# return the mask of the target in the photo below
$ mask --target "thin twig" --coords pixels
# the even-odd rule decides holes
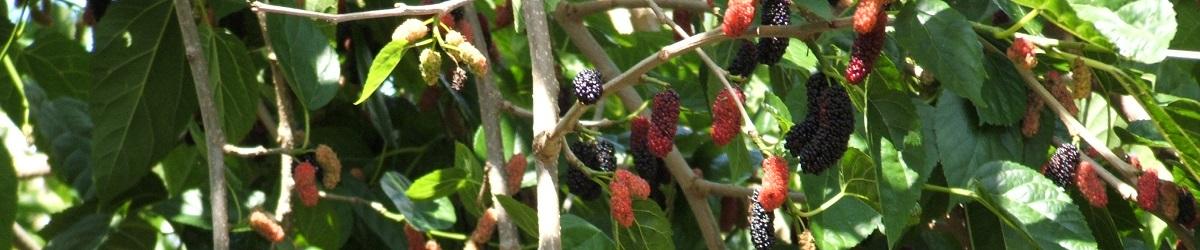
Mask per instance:
[[[696,178],[696,184],[704,193],[729,197],[746,197],[751,195],[754,190],[752,188],[729,184],[720,183],[706,180],[701,178]],[[792,202],[803,202],[807,199],[804,194],[800,192],[790,191],[788,195]]]
[[[260,145],[252,147],[239,147],[235,145],[228,144],[223,146],[224,153],[244,157],[254,157],[277,154],[281,154],[294,155],[307,153],[311,152],[308,150],[303,150],[284,148],[266,148]]]
[[[284,74],[275,54],[268,29],[266,13],[262,12],[256,12],[259,22],[260,30],[263,37],[267,60],[272,73],[273,89],[276,96],[276,110],[278,118],[276,138],[280,148],[293,148],[295,143],[292,127],[292,110],[291,98]],[[290,196],[293,183],[290,170],[293,158],[286,154],[280,154],[280,178],[279,195],[274,213],[275,219],[289,225],[284,219],[291,210]]]
[[[212,225],[213,249],[229,249],[229,228],[226,201],[224,153],[222,148],[225,144],[225,136],[222,130],[220,116],[213,100],[213,92],[209,85],[209,68],[201,42],[195,21],[190,0],[175,0],[176,11],[182,35],[198,101],[205,133],[209,172],[210,202]]]
[[[575,3],[565,2],[561,2],[556,11],[556,15],[561,15],[563,14],[580,19],[585,16],[617,8],[628,8],[632,9],[637,8],[649,7],[649,4],[644,0],[595,0],[595,1],[573,2]],[[706,1],[690,0],[655,0],[657,4],[673,9],[682,9],[690,11],[701,12],[705,11],[708,7]]]
[[[529,119],[533,119],[533,114],[530,110],[517,106],[506,100],[501,100],[499,104],[499,109],[505,112],[522,118]],[[625,120],[598,119],[600,120],[580,120],[577,125],[586,128],[601,128],[608,127],[620,124]]]
[[[444,13],[470,2],[467,0],[450,0],[435,4],[411,6],[401,5],[391,9],[376,10],[341,14],[332,14],[274,5],[256,1],[250,3],[252,10],[262,13],[269,13],[313,18],[335,24],[345,22],[359,20],[391,17],[404,16],[412,16],[436,14]]]
[[[13,223],[12,226],[13,238],[13,242],[12,247],[22,250],[32,250],[41,249],[36,240],[23,228],[17,223]]]

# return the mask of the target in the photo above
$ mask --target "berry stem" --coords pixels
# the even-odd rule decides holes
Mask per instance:
[[[995,36],[1000,37],[1007,37],[1011,36],[1017,32],[1018,30],[1022,29],[1024,25],[1031,21],[1035,18],[1040,14],[1040,9],[1035,8],[1025,15],[1009,28],[1000,33],[995,34]]]
[[[843,190],[835,195],[836,196],[831,197],[819,206],[813,210],[805,212],[806,211],[801,211],[794,213],[798,216],[808,218],[806,217],[811,217],[816,215],[831,207],[843,198],[846,197],[847,192]]]

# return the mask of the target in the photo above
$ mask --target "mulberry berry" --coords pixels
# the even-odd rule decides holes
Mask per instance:
[[[1168,182],[1162,182],[1159,188],[1159,210],[1166,220],[1174,220],[1178,219],[1179,211],[1179,200],[1180,190],[1174,183]]]
[[[614,145],[609,141],[602,139],[597,139],[595,142],[595,156],[596,168],[606,172],[611,172],[616,170],[616,159]]]
[[[856,84],[861,83],[872,70],[874,65],[880,54],[885,41],[886,32],[885,31],[885,25],[875,25],[873,30],[869,32],[858,34],[852,46],[851,57],[850,61],[846,69],[845,76],[848,81],[852,84]],[[886,20],[886,14],[880,11],[879,15]]]
[[[249,217],[249,224],[257,233],[271,242],[276,243],[282,242],[285,237],[285,232],[278,222],[274,221],[270,216],[263,212],[255,210]]]
[[[423,244],[426,240],[424,235],[422,232],[418,231],[409,224],[406,225],[404,230],[406,239],[410,249],[419,250],[426,249]]]
[[[759,62],[766,65],[773,65],[781,60],[789,44],[788,38],[784,37],[764,37],[759,40],[757,51],[759,52],[758,58]]]
[[[690,34],[694,34],[693,28],[693,24],[692,20],[695,19],[695,15],[687,10],[681,9],[676,9],[672,11],[672,18],[673,22],[681,28],[685,33]],[[677,33],[675,35],[675,40],[679,41],[684,38]]]
[[[507,27],[513,24],[513,12],[511,0],[505,0],[501,5],[497,7],[495,11],[496,13],[494,21],[495,25],[494,29],[499,30]]]
[[[739,90],[731,90],[727,89],[722,91],[718,94],[713,102],[711,112],[713,116],[712,129],[711,135],[715,144],[722,146],[728,143],[739,133],[742,122],[738,106],[739,104],[732,93],[737,93],[738,100],[745,101],[745,96],[743,92]]]
[[[1035,52],[1036,45],[1030,40],[1023,38],[1017,37],[1006,52],[1006,55],[1015,62],[1018,62],[1017,65],[1026,69],[1031,69],[1037,65],[1037,62]]]
[[[317,148],[315,155],[316,161],[320,164],[322,172],[323,172],[322,183],[325,188],[330,189],[334,188],[340,182],[342,165],[336,153],[328,146],[324,144],[320,144]]]
[[[745,77],[749,77],[753,72],[758,63],[758,54],[757,47],[755,44],[748,42],[743,42],[738,51],[735,58],[731,62],[728,67],[729,74]]]
[[[800,146],[799,154],[801,169],[806,173],[819,173],[833,166],[841,157],[847,149],[848,140],[854,129],[854,122],[853,107],[845,90],[839,85],[833,85],[824,90],[820,91],[820,94],[814,101],[810,101],[809,116],[804,123],[815,123],[816,132],[807,143]],[[806,129],[803,122],[796,130],[796,134],[804,133]],[[806,121],[810,119],[815,122]]]
[[[1040,128],[1040,119],[1041,113],[1044,108],[1044,101],[1038,97],[1036,93],[1030,90],[1027,97],[1027,109],[1023,119],[1022,130],[1022,134],[1026,137],[1032,137],[1037,134]]]
[[[495,211],[495,208],[485,210],[479,219],[474,230],[471,235],[470,241],[477,244],[483,244],[489,241],[493,235],[496,224]]]
[[[414,18],[408,19],[395,29],[392,35],[392,40],[397,41],[402,40],[410,44],[425,37],[429,30],[422,20]]]
[[[419,55],[420,66],[419,67],[422,78],[428,87],[436,84],[441,70],[441,54],[429,48],[424,48]]]
[[[744,200],[738,197],[721,197],[721,211],[719,221],[719,227],[724,232],[729,232],[736,227],[744,227],[748,224],[746,220],[741,219],[746,213],[747,204]]]
[[[1137,198],[1138,205],[1144,210],[1153,212],[1157,210],[1157,205],[1159,197],[1159,191],[1160,181],[1157,175],[1156,171],[1147,171],[1139,177],[1137,184],[1138,197]]]
[[[756,6],[756,0],[731,0],[725,13],[722,28],[724,34],[729,37],[736,37],[741,35],[747,28],[753,20]]]
[[[789,25],[790,23],[789,9],[791,4],[791,0],[763,0],[762,5],[762,10],[760,24],[763,25]]]
[[[600,186],[594,182],[582,171],[574,167],[568,166],[565,173],[566,183],[571,193],[572,193],[584,200],[590,200],[598,198]]]
[[[1105,188],[1104,183],[1096,172],[1094,165],[1087,161],[1084,161],[1079,164],[1076,175],[1075,182],[1079,190],[1093,207],[1102,208],[1107,205],[1107,192]]]
[[[636,117],[631,121],[630,152],[634,160],[634,167],[638,174],[647,180],[652,187],[656,187],[668,181],[670,176],[665,169],[662,159],[654,155],[648,148],[648,135],[651,125],[649,121],[642,117]]]
[[[653,101],[653,112],[651,118],[652,126],[650,130],[648,144],[650,151],[659,157],[664,157],[673,149],[673,142],[676,131],[676,125],[678,121],[680,107],[678,94],[673,90],[668,90],[656,94]]]
[[[1178,214],[1176,218],[1176,222],[1189,228],[1194,228],[1197,222],[1195,201],[1195,197],[1189,190],[1179,187],[1178,192],[1179,196],[1177,205],[1178,209]]]
[[[1076,170],[1080,162],[1079,150],[1074,146],[1070,144],[1062,144],[1051,158],[1044,170],[1043,174],[1053,181],[1057,185],[1061,187],[1067,188],[1074,182]]]
[[[856,32],[860,34],[865,34],[871,32],[878,26],[882,26],[886,25],[887,17],[884,9],[889,0],[860,0],[853,17],[853,25]]]
[[[773,225],[774,215],[769,211],[765,209],[759,201],[759,191],[755,190],[750,199],[751,204],[749,221],[751,238],[753,244],[757,250],[771,249],[774,245],[775,237],[773,233]]]
[[[506,183],[509,195],[518,192],[520,188],[523,175],[528,164],[525,157],[522,153],[514,154],[508,163],[507,163],[505,168],[506,172]]]
[[[590,69],[579,72],[573,80],[575,94],[580,101],[586,104],[591,105],[596,103],[602,94],[602,78],[599,72],[593,69]]]
[[[781,157],[775,156],[771,156],[763,161],[762,168],[763,173],[762,178],[763,184],[758,202],[768,211],[772,211],[780,206],[787,198],[789,173],[786,160]]]
[[[643,199],[649,197],[650,193],[650,189],[648,184],[645,180],[629,171],[622,169],[616,171],[616,178],[613,183],[619,183],[626,186],[631,195]]]
[[[619,182],[614,182],[610,184],[611,196],[610,205],[613,218],[624,228],[632,226],[634,219],[634,215],[632,209],[632,202],[630,194],[630,191],[627,186]]]
[[[316,180],[317,169],[314,165],[307,161],[301,161],[293,170],[293,175],[294,187],[303,205],[307,207],[312,207],[318,204],[319,198],[319,193]]]
[[[1073,96],[1068,88],[1067,84],[1062,80],[1058,72],[1054,71],[1050,71],[1047,77],[1051,82],[1049,89],[1048,89],[1058,102],[1073,116],[1077,116],[1079,111],[1076,104],[1075,104]]]

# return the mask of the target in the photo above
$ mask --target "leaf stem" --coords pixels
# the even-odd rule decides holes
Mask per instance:
[[[970,190],[960,188],[939,186],[931,184],[926,184],[921,187],[925,190],[939,192],[956,195],[979,200],[981,197],[974,192]]]
[[[834,196],[827,200],[819,206],[811,211],[805,212],[804,211],[796,212],[796,215],[801,217],[805,217],[805,218],[814,216],[822,212],[835,204],[847,195],[844,189],[842,191],[838,193]]]
[[[1040,13],[1040,9],[1035,8],[1026,14],[1013,25],[1001,33],[994,34],[998,37],[1008,37],[1013,35],[1025,25],[1032,20],[1037,17]]]

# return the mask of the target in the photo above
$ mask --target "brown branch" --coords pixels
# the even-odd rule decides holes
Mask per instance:
[[[709,181],[698,177],[697,177],[695,181],[697,185],[704,193],[729,197],[747,197],[751,195],[754,189],[746,187]],[[792,202],[802,202],[806,200],[806,198],[804,194],[800,192],[790,191],[788,195]]]
[[[507,113],[526,119],[532,119],[533,114],[530,110],[517,106],[506,100],[501,100],[499,104],[499,109]],[[621,124],[625,121],[621,120],[600,119],[598,120],[579,120],[577,126],[589,128],[601,128],[613,126]]]
[[[533,147],[537,169],[537,201],[539,241],[539,250],[561,250],[560,216],[557,179],[557,160],[561,142],[555,135],[558,111],[556,98],[559,90],[555,70],[555,60],[553,56],[544,0],[527,0],[522,3],[522,9],[532,62],[533,133],[534,137]]]
[[[594,1],[576,2],[574,3],[562,2],[556,11],[556,15],[565,15],[573,18],[568,20],[578,20],[585,16],[605,11],[616,8],[638,8],[649,7],[649,3],[644,0],[596,0]],[[682,9],[690,11],[703,12],[709,7],[705,1],[691,0],[656,0],[657,4],[673,9]]]
[[[369,19],[404,16],[411,16],[437,14],[444,13],[470,2],[467,0],[449,0],[437,4],[410,6],[399,4],[395,8],[389,9],[366,11],[353,13],[337,14],[332,14],[274,5],[256,1],[250,3],[251,8],[256,12],[263,13],[269,13],[312,18],[336,24],[342,22]]]
[[[266,13],[260,11],[255,13],[258,18],[261,33],[263,37],[268,61],[272,74],[273,89],[276,96],[276,110],[278,118],[276,138],[280,148],[294,148],[294,136],[292,128],[292,110],[291,98],[284,74],[271,44],[271,39],[268,29]],[[291,212],[290,196],[293,183],[290,170],[293,159],[290,155],[280,153],[280,178],[279,195],[274,213],[276,220],[283,221],[287,214]],[[291,224],[284,222],[285,225]]]
[[[239,147],[235,145],[227,144],[223,148],[225,154],[233,155],[243,157],[254,157],[277,154],[293,155],[307,153],[311,151],[285,148],[266,148],[260,145],[252,147]]]
[[[213,93],[209,85],[209,66],[204,53],[192,10],[192,3],[188,0],[175,0],[175,12],[178,18],[187,57],[189,63],[205,132],[209,174],[210,199],[212,226],[213,249],[229,249],[229,228],[226,201],[224,153],[222,148],[225,144],[225,136],[222,130],[219,111],[215,105]]]

